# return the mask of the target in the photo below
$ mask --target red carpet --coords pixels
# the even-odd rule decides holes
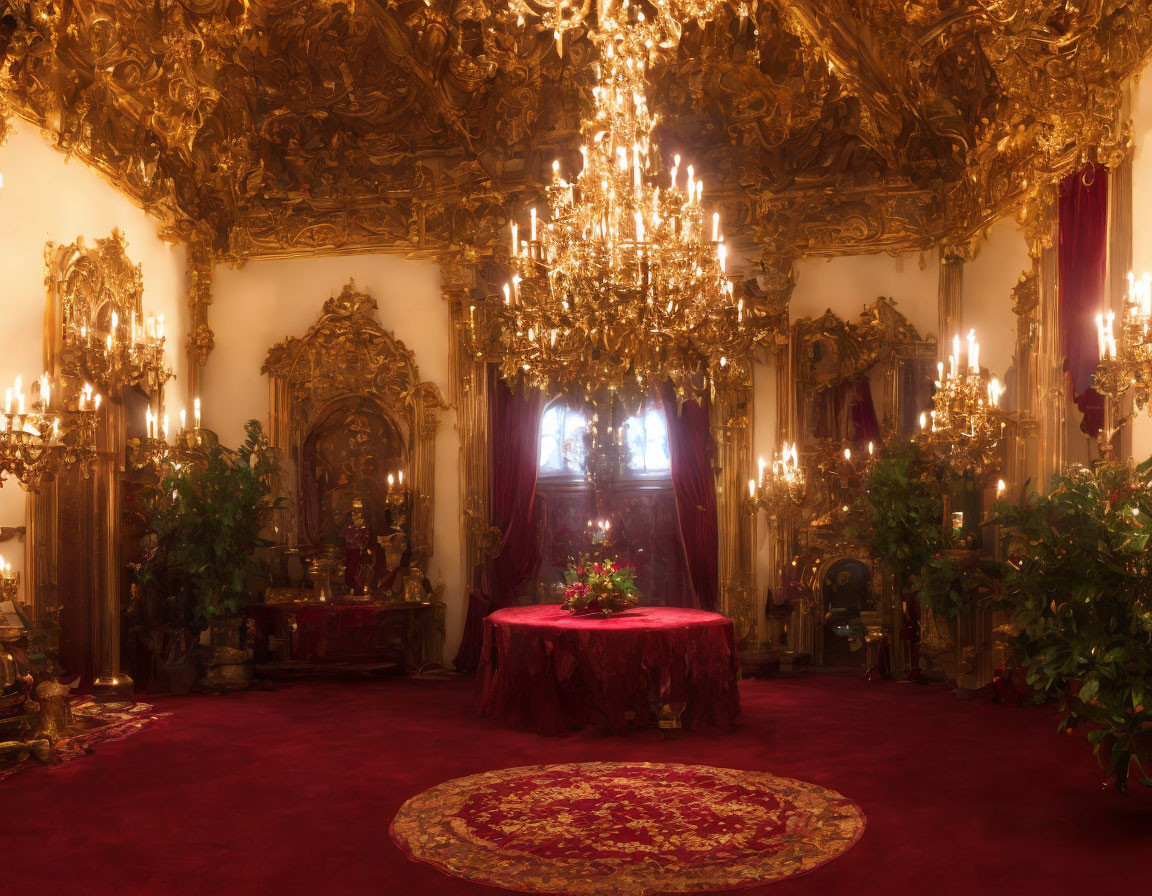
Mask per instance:
[[[0,890],[6,893],[103,894],[474,894],[503,892],[452,878],[406,858],[388,837],[389,822],[406,799],[449,779],[510,766],[585,761],[681,762],[765,771],[831,788],[857,803],[868,818],[868,829],[852,850],[807,875],[740,892],[778,896],[839,893],[909,896],[964,894],[1054,894],[1144,892],[1152,837],[1152,794],[1136,785],[1128,798],[1100,788],[1102,777],[1082,737],[1056,735],[1051,711],[959,701],[941,689],[815,676],[742,684],[744,724],[732,733],[675,733],[666,742],[653,730],[626,738],[540,738],[474,718],[471,682],[310,683],[232,696],[155,699],[156,708],[173,714],[125,741],[100,745],[94,755],[53,769],[33,769],[0,782],[0,838],[6,859],[0,867]]]

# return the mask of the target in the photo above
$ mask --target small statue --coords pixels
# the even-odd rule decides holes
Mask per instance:
[[[355,498],[352,505],[352,518],[344,533],[345,547],[345,585],[350,593],[360,595],[367,594],[373,571],[371,546],[372,542],[371,531],[365,518],[363,501],[359,498]]]

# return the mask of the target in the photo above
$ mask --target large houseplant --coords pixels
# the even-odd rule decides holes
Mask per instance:
[[[1152,459],[1133,470],[1107,463],[1093,471],[1075,469],[1057,477],[1051,494],[1027,496],[1021,505],[997,504],[995,521],[1006,528],[1011,556],[1004,573],[1004,587],[1018,632],[1014,645],[1017,661],[1027,669],[1029,683],[1045,698],[1058,699],[1063,709],[1060,729],[1082,727],[1107,773],[1124,789],[1132,766],[1142,770],[1152,758],[1152,558],[1148,551],[1152,525]],[[1145,772],[1142,782],[1152,784]]]
[[[269,445],[257,420],[246,423],[246,440],[237,450],[225,447],[207,433],[162,475],[158,483],[142,490],[137,500],[145,525],[141,560],[136,567],[137,579],[142,587],[152,589],[170,605],[169,623],[194,633],[211,627],[214,652],[226,649],[225,642],[235,640],[237,614],[251,599],[249,583],[260,562],[261,548],[267,543],[261,535],[277,505],[272,496],[272,482],[279,469],[279,453]]]

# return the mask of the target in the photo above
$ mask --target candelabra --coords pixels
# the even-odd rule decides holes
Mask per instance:
[[[129,445],[129,460],[132,467],[137,470],[152,468],[162,476],[187,464],[194,462],[197,450],[215,439],[214,435],[201,428],[201,401],[195,398],[192,428],[188,427],[185,409],[179,412],[180,427],[173,441],[170,431],[170,420],[168,415],[154,412],[150,406],[146,411],[145,438],[132,440]],[[162,397],[158,396],[158,404],[162,407]]]
[[[5,561],[3,557],[0,557],[0,600],[16,602],[19,592],[19,572],[13,572],[11,564]]]
[[[791,515],[803,504],[807,491],[807,480],[803,469],[799,463],[797,447],[794,442],[790,447],[786,442],[778,457],[769,465],[763,458],[759,459],[759,480],[749,480],[749,508],[753,513],[762,508],[770,519],[777,520]]]
[[[387,486],[385,497],[385,504],[389,512],[389,519],[394,532],[405,532],[407,528],[407,516],[409,504],[409,493],[405,486],[405,472],[401,469],[395,474],[389,473],[386,478]]]
[[[13,476],[26,488],[35,491],[48,474],[61,468],[80,464],[85,467],[95,456],[97,417],[102,397],[86,384],[73,401],[61,401],[58,406],[53,406],[51,381],[47,374],[36,381],[32,397],[24,395],[22,379],[18,376],[13,387],[7,390],[3,413],[0,417],[0,483]]]
[[[143,384],[149,393],[157,392],[172,374],[164,355],[165,333],[164,317],[149,316],[143,323],[139,322],[135,310],[123,321],[116,310],[110,312],[107,325],[98,331],[79,306],[70,303],[65,305],[62,358],[64,370],[98,385],[109,396],[117,396],[127,387]]]
[[[943,464],[955,473],[981,472],[996,465],[997,449],[1007,424],[1007,416],[999,407],[1002,390],[999,381],[979,366],[979,345],[975,340],[975,331],[970,331],[968,337],[968,352],[963,364],[960,359],[960,337],[954,337],[953,352],[949,357],[947,372],[943,362],[938,363],[938,376],[933,397],[933,410],[920,416],[921,437],[931,448]]]
[[[1096,316],[1099,357],[1099,364],[1094,374],[1094,386],[1106,399],[1105,421],[1099,437],[1102,451],[1109,455],[1114,434],[1133,414],[1146,408],[1152,395],[1152,334],[1149,327],[1152,322],[1152,275],[1146,273],[1139,279],[1129,272],[1128,303],[1120,323],[1120,336],[1117,340],[1115,314],[1112,310]],[[1130,390],[1132,394],[1132,412],[1116,420],[1115,407]]]

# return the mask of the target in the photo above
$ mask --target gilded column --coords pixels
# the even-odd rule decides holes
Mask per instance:
[[[733,620],[737,643],[743,647],[756,646],[758,635],[754,567],[753,518],[746,510],[746,484],[751,468],[751,384],[747,380],[740,385],[718,392],[711,405],[711,427],[717,446],[717,505],[719,540],[719,576],[720,610]]]
[[[1107,262],[1108,306],[1115,312],[1117,320],[1123,320],[1128,292],[1127,274],[1132,270],[1134,258],[1133,245],[1133,213],[1132,158],[1130,150],[1121,163],[1110,172],[1108,221]],[[1132,434],[1129,426],[1122,426],[1113,443],[1117,459],[1129,458],[1132,453]],[[1132,410],[1132,399],[1129,393],[1120,399],[1119,407],[1108,409],[1108,418],[1104,424],[1110,428],[1116,425],[1116,421],[1126,419]]]
[[[1064,364],[1065,356],[1060,330],[1060,309],[1058,279],[1058,255],[1054,229],[1039,252],[1038,285],[1037,341],[1038,345],[1037,376],[1034,388],[1034,400],[1037,411],[1038,433],[1037,487],[1045,492],[1050,488],[1053,476],[1063,469],[1066,457],[1066,392]]]
[[[93,631],[94,691],[105,698],[116,698],[122,695],[132,695],[133,681],[121,668],[121,600],[122,486],[125,469],[126,436],[124,403],[115,400],[104,402],[99,437],[98,454],[93,475],[88,481],[94,493],[96,562],[96,584],[95,605],[92,617]]]
[[[186,261],[190,325],[186,344],[189,372],[189,404],[200,395],[201,371],[214,345],[214,335],[209,324],[209,308],[212,302],[212,284],[215,260],[209,235],[197,232],[188,242]]]
[[[456,408],[460,447],[459,482],[461,514],[461,537],[463,548],[463,580],[466,588],[476,587],[479,567],[487,558],[493,543],[488,503],[488,388],[486,364],[478,357],[471,327],[475,326],[475,314],[468,272],[455,265],[442,264],[442,295],[449,304],[452,330],[450,352],[451,403]]]

